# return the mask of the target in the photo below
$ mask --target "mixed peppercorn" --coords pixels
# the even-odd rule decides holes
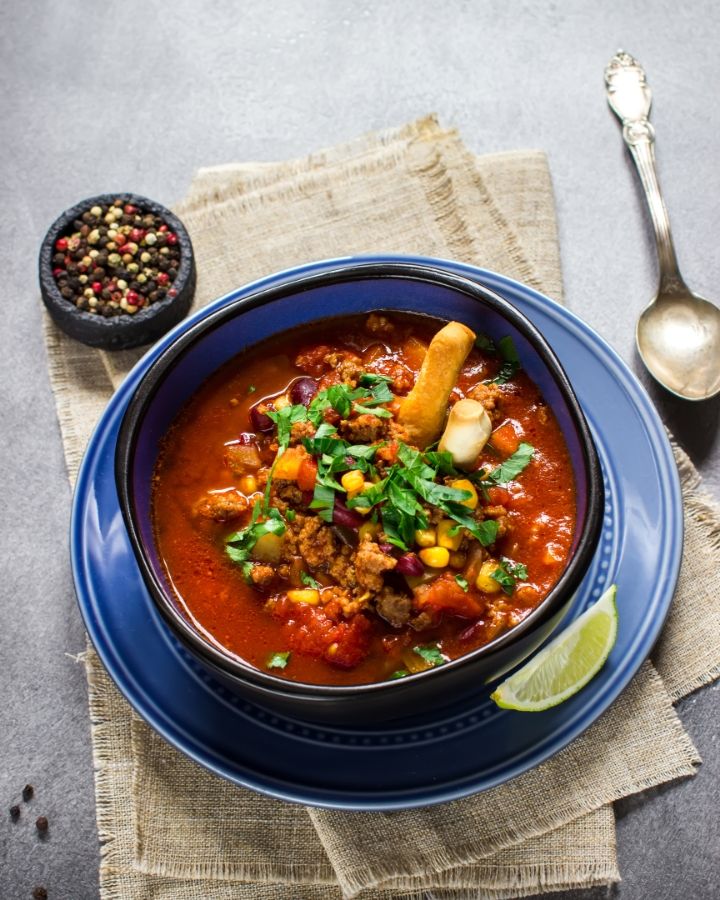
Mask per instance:
[[[62,296],[80,310],[105,317],[132,314],[177,293],[173,285],[178,273],[181,253],[178,237],[159,216],[116,198],[111,204],[93,206],[72,222],[72,232],[56,239],[52,261],[54,278]]]

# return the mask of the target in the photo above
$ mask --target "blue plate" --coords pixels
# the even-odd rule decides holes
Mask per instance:
[[[497,709],[481,686],[476,699],[443,710],[441,718],[419,715],[396,728],[391,723],[373,728],[321,727],[264,710],[221,686],[174,639],[156,611],[139,572],[121,516],[113,472],[116,435],[127,404],[144,372],[177,333],[224,304],[295,276],[335,268],[347,260],[331,260],[288,271],[254,283],[221,298],[174,329],[144,356],[111,400],[90,441],[77,481],[71,528],[72,565],[79,605],[92,641],[110,675],[137,712],[171,744],[218,775],[275,797],[317,806],[363,810],[390,810],[440,803],[491,788],[543,762],[588,728],[624,689],[650,651],[667,614],[678,576],[682,547],[682,504],[678,475],[665,431],[646,393],[616,353],[572,313],[529,288],[500,275],[458,263],[418,257],[362,257],[371,262],[407,262],[431,265],[478,281],[516,305],[542,331],[564,365],[589,422],[600,454],[606,493],[604,526],[599,548],[570,610],[568,622],[598,598],[608,584],[617,582],[620,627],[617,642],[602,672],[584,689],[561,706],[543,713],[523,714]]]

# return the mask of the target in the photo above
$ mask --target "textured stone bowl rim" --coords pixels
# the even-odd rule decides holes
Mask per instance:
[[[180,219],[163,205],[142,195],[129,192],[118,192],[98,195],[87,198],[66,209],[50,226],[43,239],[39,256],[39,277],[43,300],[55,322],[72,337],[96,347],[127,349],[154,341],[186,315],[194,294],[195,278],[194,254],[189,234]],[[77,308],[61,294],[53,274],[52,258],[56,241],[70,231],[73,221],[96,205],[111,205],[117,200],[135,205],[142,211],[158,215],[178,237],[181,254],[178,273],[172,285],[177,292],[175,296],[167,296],[160,301],[142,308],[137,313],[105,318]],[[85,331],[94,331],[93,341],[87,341],[64,326],[70,317],[83,325]],[[151,328],[157,319],[174,307],[178,307],[178,314],[156,329]],[[122,334],[127,339],[118,343],[117,337]]]

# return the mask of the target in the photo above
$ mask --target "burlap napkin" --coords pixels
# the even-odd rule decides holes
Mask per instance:
[[[91,650],[86,654],[96,772],[98,824],[102,841],[101,886],[105,900],[144,898],[334,898],[358,895],[369,898],[463,895],[503,898],[618,880],[612,800],[691,773],[699,759],[670,702],[717,676],[720,668],[720,517],[711,503],[698,494],[698,477],[688,459],[677,449],[685,499],[686,543],[682,574],[670,618],[652,664],[648,662],[615,706],[580,739],[538,769],[480,796],[426,810],[388,814],[353,814],[304,809],[263,798],[214,778],[174,751],[129,711]],[[514,276],[559,298],[561,283],[551,186],[544,155],[532,151],[473,158],[456,136],[429,119],[287,164],[225,167],[200,172],[179,211],[191,231],[200,269],[197,306],[267,271],[318,258],[376,251],[423,253],[476,263]],[[68,340],[47,323],[49,360],[71,480],[91,429],[112,391],[138,354],[101,355]]]

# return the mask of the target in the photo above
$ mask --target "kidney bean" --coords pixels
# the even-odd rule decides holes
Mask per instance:
[[[408,552],[399,557],[395,569],[399,574],[410,576],[421,576],[424,572],[424,567],[418,556],[414,553]]]
[[[343,502],[336,497],[333,508],[333,523],[353,529],[358,529],[364,520],[362,516],[353,510],[348,509]]]
[[[273,430],[275,426],[272,420],[264,413],[259,410],[257,406],[251,408],[249,415],[250,417],[251,423],[256,432],[269,432]]]
[[[318,386],[314,379],[307,377],[301,377],[293,384],[290,390],[290,398],[293,404],[308,406],[313,398],[317,394]]]

